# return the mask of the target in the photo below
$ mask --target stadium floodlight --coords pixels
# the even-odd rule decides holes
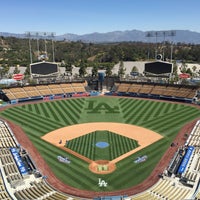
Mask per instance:
[[[25,34],[28,38],[29,42],[29,49],[30,59],[30,63],[32,63],[32,53],[31,40],[31,33],[30,32],[26,32]]]
[[[146,37],[151,38],[149,37],[154,37],[156,40],[156,46],[155,55],[155,59],[157,56],[157,43],[158,37],[163,37],[163,44],[165,44],[166,37],[170,37],[174,38],[172,37],[176,36],[176,31],[172,30],[168,31],[150,31],[146,33]],[[171,61],[172,63],[172,58],[173,44],[173,40],[172,38],[171,45]],[[164,48],[162,48],[163,50],[163,60],[164,58]]]
[[[164,37],[164,39],[167,35],[168,37],[171,36],[175,36],[176,35],[176,31],[172,30],[170,31],[150,31],[146,33],[146,37],[157,37],[155,38],[160,37]]]
[[[53,62],[55,62],[55,58],[54,45],[54,38],[56,34],[54,33],[56,32],[38,32],[40,31],[34,32],[29,32],[31,31],[25,33],[25,34],[29,39],[29,43],[30,57],[31,63],[33,62],[32,59],[32,54],[31,39],[36,39],[37,41],[37,53],[38,51],[37,55],[39,60],[44,60],[48,59],[47,52],[47,39],[51,39],[52,41],[52,54]],[[40,55],[40,51],[39,40],[40,39],[44,40],[44,54]]]

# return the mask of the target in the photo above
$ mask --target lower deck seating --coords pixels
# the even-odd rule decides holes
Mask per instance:
[[[185,88],[185,86],[183,86],[171,85],[173,86],[161,85],[152,84],[136,83],[122,82],[117,84],[116,91],[118,93],[137,93],[137,95],[141,94],[142,95],[154,95],[170,97],[176,98],[180,98],[193,99],[197,93],[198,88],[191,87]]]
[[[131,198],[133,200],[143,200],[156,199],[160,200],[164,199],[169,200],[173,200],[178,199],[176,200],[183,199],[187,199],[189,192],[190,194],[191,189],[187,187],[183,186],[180,186],[177,184],[172,180],[168,180],[162,179],[164,180],[161,180],[154,186],[148,190]]]
[[[73,83],[52,84],[46,85],[27,86],[22,87],[10,88],[2,89],[2,90],[9,100],[22,99],[24,99],[34,97],[39,97],[53,95],[58,95],[72,93],[77,93],[86,92],[85,87],[86,87],[85,83],[75,83],[71,82]]]
[[[0,199],[3,200],[12,200],[5,188],[2,177],[0,174]]]

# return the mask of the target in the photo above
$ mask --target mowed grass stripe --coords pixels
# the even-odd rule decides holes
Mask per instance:
[[[32,104],[24,104],[26,105],[22,105],[21,108],[27,110],[28,111],[32,111]]]
[[[139,104],[132,109],[134,104],[129,105],[128,102],[129,100],[130,102],[133,100],[129,99],[126,99],[126,103],[127,109],[124,107],[125,108],[122,108],[128,110],[123,113],[125,113],[124,117],[126,118],[126,123],[132,123],[139,125],[143,123],[143,121],[148,120],[155,117],[162,116],[166,114],[181,108],[183,107],[183,105],[167,103],[165,102],[160,102],[150,101],[146,100],[146,104],[147,105],[142,107],[144,108],[141,108],[141,101],[145,101],[145,100],[139,100],[140,104]],[[132,114],[129,113],[133,112],[132,113]]]
[[[84,143],[80,144],[82,148],[81,147],[81,151],[85,157],[87,155],[87,151],[90,149],[85,147],[87,147],[87,143],[87,141],[89,145],[89,142],[88,137],[88,133],[87,136],[86,134],[84,138],[83,136],[83,142]],[[89,146],[88,144],[88,148]]]
[[[25,116],[30,117],[30,115],[32,119],[35,124],[35,121],[39,121],[45,124],[49,124],[47,125],[53,128],[58,128],[63,126],[63,124],[58,121],[52,120],[54,119],[48,119],[47,121],[46,117],[41,115],[36,112],[36,113],[25,111],[19,107],[15,107],[15,108],[17,111],[18,112]]]
[[[56,104],[54,105],[58,106],[58,109],[60,112],[62,119],[64,119],[65,123],[67,121],[69,123],[69,120],[72,118],[68,116],[65,110],[63,110],[64,106],[63,103],[64,105],[64,101],[57,101],[55,102]],[[70,124],[73,124],[78,122],[75,120],[72,120],[72,122]]]
[[[156,116],[154,120],[154,118],[149,118],[149,120],[146,120],[145,125],[148,124],[152,125],[154,123],[159,124],[159,121],[162,121],[167,119],[168,118],[175,116],[177,117],[183,110],[183,108],[182,108],[178,110],[179,109],[175,109],[171,112],[165,113],[163,113],[162,107],[157,106],[159,105],[156,106],[155,104],[155,108],[154,112],[156,112],[157,116],[156,114],[157,118]],[[189,110],[192,108],[189,107],[185,107]]]
[[[46,117],[49,118],[50,118],[50,113],[49,115],[48,111],[46,107],[46,105],[47,104],[43,103],[38,104],[40,105],[41,114]]]
[[[158,131],[163,133],[174,127],[179,128],[181,128],[181,125],[177,126],[177,124],[183,124],[187,122],[192,118],[195,118],[199,116],[199,113],[195,113],[194,111],[190,110],[188,110],[187,113],[188,114],[182,113],[178,116],[180,117],[175,116],[170,118],[163,123],[162,126],[156,127]]]
[[[46,101],[45,103],[33,104],[30,105],[32,106],[30,111],[29,109],[28,111],[27,106],[25,110],[28,112],[33,114],[34,115],[38,115],[36,116],[40,115],[39,119],[40,118],[49,118],[48,120],[52,122],[53,123],[55,123],[55,121],[52,116],[51,110],[50,110],[48,105]],[[35,108],[36,108],[36,104],[37,106],[37,109],[32,109]],[[63,126],[63,124],[59,124],[62,126]],[[56,123],[58,122],[57,120]]]
[[[74,124],[71,120],[69,116],[67,114],[67,109],[64,105],[63,101],[59,101],[57,102],[59,106],[62,111],[63,119],[65,124],[69,125]]]
[[[54,120],[59,122],[63,124],[63,121],[60,119],[60,115],[59,114],[55,108],[55,102],[47,102],[48,109],[50,110],[52,118],[54,118]]]
[[[129,112],[127,115],[124,115],[125,120],[126,118],[125,123],[134,124],[132,123],[137,124],[138,117],[141,117],[139,116],[143,114],[141,113],[140,112],[140,111],[145,104],[145,102],[141,102],[143,103],[139,103],[139,105],[137,105],[137,107],[132,108],[131,106]]]
[[[93,142],[93,138],[91,134],[88,134],[88,141],[90,145],[89,144],[88,151],[86,151],[86,157],[88,157],[88,155],[90,155],[91,159],[94,153],[93,154],[90,153],[92,152],[92,148],[94,148],[95,145],[95,143]],[[87,149],[86,147],[85,149]],[[95,149],[94,149],[95,150]],[[90,154],[91,154],[91,155]]]
[[[118,155],[118,150],[117,146],[112,145],[112,150],[110,151],[113,151],[113,157],[111,157],[111,161],[112,160],[117,157],[115,156]],[[116,143],[116,138],[113,134],[109,134],[111,135],[111,139],[112,143]]]
[[[75,116],[75,118],[79,118],[80,116],[80,114],[82,111],[85,101],[82,101],[82,99],[75,99],[75,101],[73,100],[69,101],[65,101],[66,104],[66,102],[71,104],[70,105],[70,106],[73,110],[73,112]]]
[[[163,112],[163,107],[169,108],[170,104],[168,103],[159,102],[149,101],[142,100],[143,103],[141,105],[141,100],[140,102],[139,100],[140,104],[137,105],[135,109],[133,107],[132,112],[133,113],[132,115],[128,115],[125,110],[126,115],[124,116],[126,119],[126,123],[130,123],[139,125],[143,123],[145,121],[151,119],[156,118],[161,115],[164,115],[162,114],[168,110],[166,108]],[[131,99],[130,100],[131,102]]]
[[[25,122],[21,124],[23,124],[28,121],[30,125],[31,124],[35,124],[40,127],[45,129],[46,127],[49,132],[49,130],[53,130],[58,128],[62,125],[59,124],[59,125],[55,122],[53,120],[53,123],[48,120],[45,119],[47,118],[44,118],[36,114],[27,112],[21,109],[19,108],[21,107],[13,107],[15,108],[11,108],[6,111],[7,112],[11,114],[12,115],[18,116],[18,117],[23,119],[24,121]]]
[[[61,123],[66,124],[66,115],[62,108],[60,106],[59,101],[55,101],[53,105],[52,105],[57,114],[58,117],[60,122],[63,122]]]
[[[76,101],[72,101],[70,102],[71,104],[79,114],[80,112],[81,114],[82,110],[84,104],[82,103],[81,105],[80,102],[81,102],[78,98]]]
[[[39,109],[40,105],[38,104],[33,104],[33,109],[34,107],[35,113],[36,113],[40,115],[41,115],[41,109]]]
[[[123,106],[122,107],[120,103],[120,105],[125,115],[129,115],[130,114],[130,110],[128,109],[134,109],[138,107],[142,102],[143,101],[135,100],[131,101],[131,99],[126,99],[126,104]]]
[[[126,105],[127,98],[119,98],[118,100],[120,105],[123,107],[125,105]]]
[[[173,112],[166,114],[164,115],[166,116],[159,117],[156,119],[152,119],[148,120],[142,124],[146,127],[153,128],[155,130],[157,130],[157,128],[160,128],[163,124],[164,123],[168,122],[170,126],[170,123],[176,122],[177,125],[176,119],[183,116],[183,118],[186,114],[187,112],[189,115],[190,111],[191,113],[197,111],[195,108],[195,110],[190,107],[189,106],[187,107],[183,108],[185,109],[176,110]],[[197,112],[198,114],[199,112],[199,111]]]
[[[151,109],[153,110],[149,110],[148,107],[145,112],[146,118],[143,118],[143,120],[140,120],[137,124],[138,126],[142,126],[145,120],[146,121],[153,120],[157,120],[157,119],[160,115],[164,115],[162,114],[162,110],[163,104],[159,103],[155,104],[154,103],[154,108]],[[135,120],[133,123],[135,124]],[[143,116],[143,113],[142,114]]]
[[[94,137],[92,137],[92,145],[95,146],[96,144],[97,138],[97,134],[94,134]],[[92,160],[95,160],[96,150],[96,149],[95,147],[94,152],[91,156]],[[95,133],[94,131],[93,133]]]
[[[78,118],[79,120],[80,115],[76,109],[74,109],[70,101],[63,101],[63,106],[66,107],[66,113],[67,115],[71,120],[73,124],[77,124],[78,122]]]
[[[46,132],[46,128],[44,129],[40,127],[36,124],[30,123],[30,120],[26,119],[28,118],[21,117],[14,112],[10,110],[8,112],[8,109],[6,113],[3,113],[3,116],[12,121],[13,121],[19,125],[22,125],[24,127],[28,126],[30,128],[40,133],[41,131],[41,133],[45,133]]]
[[[152,103],[153,102],[148,101],[144,104],[143,105],[138,112],[137,110],[135,114],[136,116],[135,120],[134,118],[134,123],[137,124],[141,121],[144,121],[142,119],[146,110],[148,110],[148,109]]]
[[[131,107],[135,107],[137,105],[138,101],[136,100],[130,101],[129,99],[125,98],[125,101],[122,102],[122,100],[121,102],[119,98],[119,103],[120,105],[123,110],[128,111],[128,108]]]
[[[148,108],[146,112],[143,112],[142,116],[141,116],[139,121],[138,122],[139,125],[142,121],[142,123],[150,118],[158,117],[154,115],[153,112],[154,111],[156,106],[157,106],[157,102],[151,102],[151,103]]]
[[[158,102],[158,104],[156,104],[154,110],[152,112],[152,116],[158,117],[164,115],[162,114],[166,114],[168,113],[164,113],[163,106],[164,108],[165,103],[161,102]],[[170,106],[170,104],[167,105]],[[148,112],[149,114],[149,109]]]
[[[116,140],[118,144],[118,149],[119,151],[117,157],[121,155],[122,152],[125,152],[126,148],[125,149],[121,142],[122,139],[123,141],[124,137],[121,138],[117,133],[116,137]]]
[[[127,111],[125,109],[124,114],[124,118],[126,119],[125,122],[128,123],[133,123],[133,121],[135,121],[140,114],[140,111],[142,108],[146,103],[145,101],[137,101],[137,102],[135,105],[131,105]]]
[[[109,157],[112,158],[113,156],[112,142],[112,139],[110,134],[108,134],[108,141],[111,146],[110,145],[109,153]]]

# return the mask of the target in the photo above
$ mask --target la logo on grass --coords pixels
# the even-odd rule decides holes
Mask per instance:
[[[99,186],[100,187],[107,187],[108,183],[104,180],[103,181],[100,177],[99,180],[98,184]]]
[[[101,112],[110,113],[119,113],[119,107],[117,106],[109,105],[108,103],[104,102],[89,101],[87,102],[88,104],[86,110],[88,110],[87,113],[103,113]]]

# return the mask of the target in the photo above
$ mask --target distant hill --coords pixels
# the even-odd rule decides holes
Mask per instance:
[[[200,33],[188,30],[172,30],[175,31],[176,35],[172,37],[157,37],[157,41],[155,37],[146,37],[146,36],[148,32],[137,30],[128,30],[126,31],[116,31],[104,33],[98,33],[98,32],[87,34],[79,35],[75,34],[67,33],[63,35],[59,35],[55,36],[56,41],[57,40],[78,41],[88,42],[97,43],[101,43],[106,42],[104,43],[113,42],[119,42],[134,41],[139,42],[137,41],[144,42],[158,42],[167,41],[177,43],[185,43],[200,44]],[[6,37],[11,37],[24,38],[27,36],[24,34],[19,34],[2,32],[1,31],[0,35]]]

